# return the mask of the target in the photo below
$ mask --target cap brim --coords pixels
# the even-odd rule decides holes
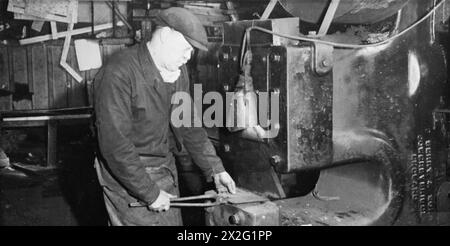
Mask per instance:
[[[208,48],[204,45],[197,41],[190,38],[186,36],[184,36],[189,43],[193,46],[199,49],[204,51],[208,51]]]
[[[208,51],[208,47],[195,40],[191,38],[186,35],[183,34],[183,35],[188,42],[194,47],[204,51]],[[154,21],[157,26],[161,26],[162,27],[167,26],[173,28],[163,19],[159,17],[157,17]],[[174,30],[176,30],[175,28]],[[182,33],[181,31],[180,33]]]

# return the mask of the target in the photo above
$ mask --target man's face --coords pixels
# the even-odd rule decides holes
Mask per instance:
[[[163,41],[163,48],[164,50],[162,60],[163,58],[165,68],[170,71],[176,71],[190,59],[192,54],[194,50],[192,46],[190,45],[181,33],[174,30],[170,29],[169,35],[166,35]]]

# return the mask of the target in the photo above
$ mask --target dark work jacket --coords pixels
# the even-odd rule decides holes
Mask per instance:
[[[170,155],[168,136],[173,133],[178,140],[182,143],[206,177],[210,177],[214,174],[224,171],[222,163],[203,128],[185,127],[176,128],[170,125],[171,112],[173,107],[171,100],[173,93],[177,91],[184,91],[189,93],[189,79],[186,67],[182,66],[180,78],[173,84],[163,82],[162,78],[154,63],[145,43],[121,51],[113,55],[98,73],[95,79],[95,104],[96,124],[101,157],[106,161],[109,174],[134,197],[142,201],[150,203],[154,201],[159,194],[159,188],[146,173],[144,163],[140,161],[140,156],[149,156],[163,159]]]

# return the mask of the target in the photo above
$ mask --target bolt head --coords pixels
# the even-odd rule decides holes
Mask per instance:
[[[239,225],[240,223],[240,218],[238,214],[235,214],[229,217],[229,223],[233,225]]]
[[[231,148],[230,145],[226,144],[224,146],[224,152],[228,153],[231,152]]]
[[[278,62],[281,60],[281,56],[279,55],[275,55],[274,58],[275,61]]]
[[[281,161],[282,160],[280,156],[279,155],[275,155],[271,157],[271,161],[275,164],[279,164]]]
[[[223,53],[222,55],[222,59],[225,61],[226,61],[230,58],[229,57],[228,53]]]

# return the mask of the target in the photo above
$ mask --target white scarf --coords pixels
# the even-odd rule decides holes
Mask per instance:
[[[160,63],[157,58],[158,57],[156,53],[155,55],[155,51],[152,50],[148,44],[147,43],[147,47],[157,68],[160,73],[161,77],[162,77],[164,82],[169,83],[174,83],[179,77],[181,73],[181,70],[179,69],[175,71],[170,71],[161,66]]]

